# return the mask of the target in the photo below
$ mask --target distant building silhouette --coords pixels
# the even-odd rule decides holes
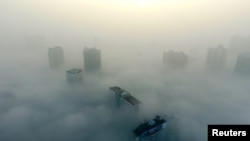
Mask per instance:
[[[231,38],[229,46],[230,50],[234,51],[232,52],[239,54],[237,53],[247,52],[245,51],[250,51],[250,36],[246,37],[240,36],[235,36]]]
[[[187,55],[183,52],[177,52],[170,50],[168,52],[164,52],[163,55],[163,62],[168,66],[173,69],[182,69],[186,67],[188,62],[188,55]]]
[[[83,52],[84,67],[86,71],[97,71],[101,69],[101,51],[95,48],[85,48]]]
[[[157,141],[157,137],[159,132],[163,129],[166,128],[167,124],[167,120],[159,116],[156,116],[155,118],[151,120],[139,125],[134,131],[133,129],[133,132],[136,138],[135,140],[138,141]]]
[[[83,74],[82,70],[77,68],[72,68],[74,69],[71,69],[67,71],[66,70],[66,74],[67,82],[72,83],[76,83],[81,82],[83,78]]]
[[[227,50],[221,45],[217,46],[219,47],[209,48],[208,50],[206,62],[206,65],[208,69],[216,70],[223,69],[225,67],[227,56]]]
[[[242,53],[238,55],[237,60],[235,66],[235,72],[241,74],[246,74],[250,75],[250,52],[245,52],[247,53]]]
[[[59,47],[49,48],[48,52],[48,56],[51,69],[52,68],[57,68],[62,66],[64,62],[64,52],[62,48],[63,47],[61,47],[57,46]]]
[[[138,112],[139,108],[139,106],[141,102],[134,97],[128,92],[117,86],[113,86],[115,87],[110,87],[110,89],[111,93],[115,95],[116,105],[119,109],[119,107],[124,107],[128,109],[130,109],[130,111]]]

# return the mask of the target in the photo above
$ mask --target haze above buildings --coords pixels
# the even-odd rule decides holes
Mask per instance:
[[[177,0],[165,1],[159,0],[153,1],[143,6],[138,5],[138,3],[131,0],[125,1],[106,0],[102,1],[74,0],[71,1],[67,0],[63,1],[57,0],[45,0],[42,2],[38,0],[33,1],[27,0],[22,1],[1,1],[1,30],[2,44],[12,44],[19,45],[27,41],[30,35],[43,37],[43,47],[56,45],[58,44],[74,50],[79,49],[85,46],[92,46],[96,44],[94,39],[98,38],[102,47],[109,48],[118,48],[128,50],[137,50],[143,48],[153,40],[157,43],[156,48],[164,52],[166,47],[179,49],[197,47],[201,48],[205,46],[213,46],[218,43],[225,44],[233,36],[237,34],[245,36],[249,34],[247,29],[250,18],[247,16],[250,12],[249,7],[250,2],[233,0],[228,1],[208,0]]]

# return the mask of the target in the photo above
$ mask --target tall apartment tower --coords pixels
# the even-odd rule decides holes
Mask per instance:
[[[227,56],[227,51],[222,45],[218,45],[220,46],[214,48],[210,48],[209,47],[206,61],[206,65],[208,69],[216,70],[223,69],[225,67]]]
[[[114,87],[110,87],[110,90],[113,95],[115,95],[116,106],[119,108],[122,107],[125,109],[129,110],[127,111],[138,112],[139,110],[139,105],[142,103],[138,100],[128,92],[121,88],[117,86],[112,86]]]
[[[163,55],[163,63],[167,65],[169,68],[174,69],[182,69],[186,67],[188,62],[188,55],[187,55],[183,52],[177,52],[170,50],[168,52],[164,52]]]
[[[157,115],[154,119],[151,120],[141,124],[135,129],[134,128],[133,132],[135,136],[135,141],[157,141],[157,137],[160,131],[161,131],[165,128],[167,127],[167,120]]]
[[[237,60],[236,62],[234,71],[237,73],[242,74],[246,74],[250,75],[250,52],[244,52],[246,53],[242,53],[238,55]]]
[[[57,68],[62,66],[64,62],[64,52],[62,47],[56,46],[58,47],[49,48],[48,51],[48,56],[51,69],[52,68]]]
[[[101,69],[101,51],[95,48],[85,48],[83,52],[83,55],[84,67],[86,71],[97,71]]]

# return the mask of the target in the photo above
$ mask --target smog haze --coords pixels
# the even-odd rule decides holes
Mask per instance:
[[[163,141],[207,141],[207,124],[250,124],[249,99],[250,69],[246,68],[239,61],[245,53],[250,52],[250,8],[250,1],[244,0],[90,0],[0,0],[0,79],[0,141],[100,141],[129,141],[133,139],[133,130],[145,120],[150,120],[156,115],[168,115],[172,117],[168,122],[168,127],[162,130],[158,140]],[[128,91],[141,102],[140,109],[136,115],[115,107],[115,96],[109,92],[111,86],[118,86]],[[83,55],[84,49],[93,47],[101,51],[101,66],[98,72],[87,72]],[[51,68],[48,50],[54,47],[59,47],[63,48],[64,64],[58,68]],[[71,84],[67,83],[66,71],[73,68],[83,69],[82,81],[78,84]],[[213,53],[212,48],[217,48],[220,55]]]

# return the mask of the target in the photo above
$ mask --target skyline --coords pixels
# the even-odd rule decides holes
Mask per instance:
[[[207,137],[207,124],[250,124],[249,101],[250,97],[249,76],[234,73],[238,56],[239,67],[246,72],[250,71],[248,67],[244,68],[250,51],[250,8],[250,1],[244,0],[90,0],[0,0],[0,87],[0,141],[8,141],[84,141],[108,141],[112,140],[131,141],[134,129],[146,120],[152,119],[156,114],[172,116],[167,128],[161,131],[160,141],[205,141]],[[135,98],[142,102],[137,115],[116,108],[115,95],[110,94],[108,89],[113,86],[118,86],[127,91]],[[226,64],[222,71],[209,71],[206,67],[206,60],[210,49],[221,45],[227,50]],[[63,66],[56,69],[50,68],[48,49],[59,45],[63,51]],[[88,62],[93,64],[93,57],[98,71],[89,73],[85,71],[83,51],[85,47],[98,48],[98,53],[90,55]],[[181,69],[170,69],[163,61],[164,52],[168,51],[173,50],[165,60],[171,59],[170,64],[180,63]],[[215,51],[211,51],[211,63],[222,58],[219,54],[213,55]],[[66,80],[76,80],[82,80],[71,86]],[[55,60],[62,60],[61,56]],[[220,64],[224,64],[224,59]]]

